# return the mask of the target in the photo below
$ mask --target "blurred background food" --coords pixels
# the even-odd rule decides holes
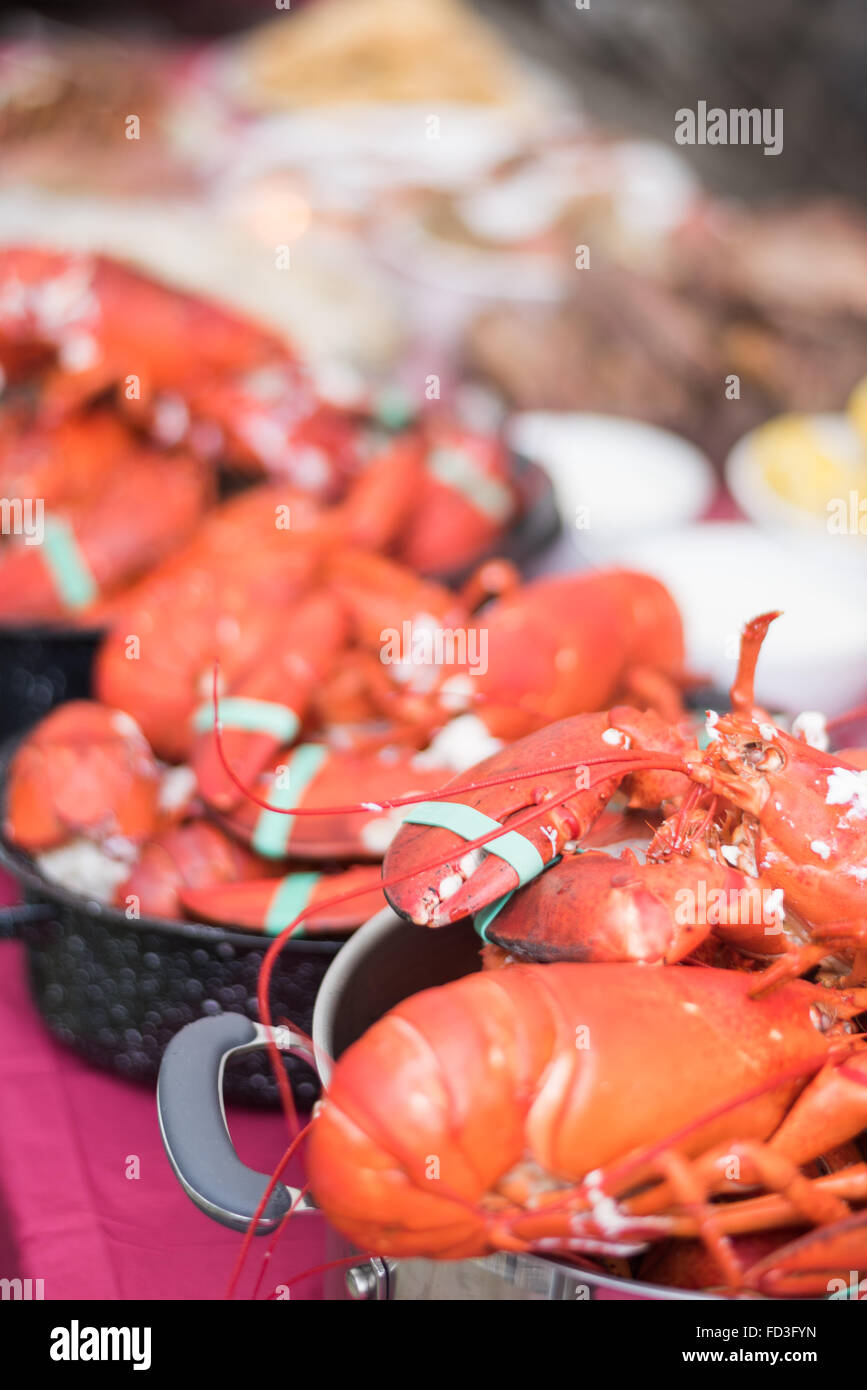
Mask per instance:
[[[366,0],[361,5],[349,0],[333,0],[329,7],[309,6],[290,28],[277,19],[252,34],[239,59],[252,103],[261,107],[307,106],[361,102],[415,102],[428,100],[502,104],[515,97],[521,85],[518,67],[505,43],[458,0]]]
[[[128,409],[120,352],[108,400],[95,389],[78,401],[84,417],[52,418],[39,371],[10,382],[2,420],[3,479],[9,498],[48,478],[46,502],[68,529],[91,525],[88,499],[103,493],[98,455],[77,474],[59,444],[88,437],[97,408],[118,414],[129,483],[173,459],[195,471],[196,497],[177,532],[150,535],[114,569],[100,602],[71,616],[98,619],[238,487],[282,479],[332,506],[347,498],[391,439],[451,438],[447,451],[430,445],[425,490],[386,550],[392,558],[453,579],[498,546],[507,550],[534,510],[503,445],[547,469],[564,526],[557,544],[544,524],[513,552],[530,574],[637,558],[694,608],[692,661],[716,675],[733,620],[705,596],[732,581],[763,591],[762,539],[772,548],[781,589],[790,573],[815,577],[816,593],[834,571],[847,597],[867,590],[867,521],[859,507],[867,482],[867,216],[863,206],[865,36],[856,0],[806,8],[775,0],[757,10],[742,0],[618,0],[585,9],[564,0],[272,0],[54,4],[48,0],[5,13],[0,31],[0,122],[5,178],[0,194],[0,239],[5,247],[36,247],[83,258],[97,252],[146,275],[158,294],[200,297],[286,349],[268,351],[270,379],[233,375],[228,404],[215,408],[216,385],[162,383],[148,406]],[[783,148],[770,156],[758,145],[678,144],[674,113],[697,103],[782,111]],[[797,597],[767,641],[807,652],[815,616]],[[1,545],[0,576],[9,592],[40,565],[12,536]],[[480,475],[512,489],[496,524],[479,522]],[[437,536],[456,533],[442,507],[450,488],[452,507],[477,510],[458,558]],[[700,555],[707,536],[706,582],[670,575],[672,555]],[[867,663],[867,635],[841,647],[855,688]],[[60,618],[30,585],[19,620]],[[0,295],[0,329],[16,316],[14,274]]]
[[[184,1022],[227,1008],[258,1018],[256,968],[267,939],[304,917],[278,971],[279,1011],[306,1029],[326,958],[382,906],[381,863],[401,823],[400,799],[421,800],[510,741],[566,716],[628,702],[672,725],[726,705],[745,621],[780,608],[762,648],[754,696],[785,728],[796,714],[819,745],[845,728],[863,749],[864,718],[834,719],[867,701],[867,230],[864,194],[867,32],[859,0],[129,0],[29,0],[0,14],[0,853],[28,900],[6,918],[25,925],[35,999],[54,1034],[121,1074],[153,1079],[164,1046]],[[775,145],[679,143],[677,112],[703,104],[776,116]],[[428,868],[413,920],[449,913],[486,855],[473,849],[440,878]],[[596,828],[600,847],[623,834],[621,807]],[[246,1098],[270,1095],[263,1058]]]

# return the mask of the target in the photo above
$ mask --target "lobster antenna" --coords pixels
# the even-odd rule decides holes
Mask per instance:
[[[310,1130],[310,1122],[295,1134],[270,1177],[267,1185],[248,1227],[226,1290],[225,1298],[230,1301],[234,1296],[252,1241],[255,1237],[257,1225],[277,1184],[292,1156]],[[292,1207],[287,1215],[291,1214]]]
[[[739,660],[736,675],[730,691],[730,703],[732,711],[752,719],[755,702],[754,693],[754,680],[757,661],[770,624],[781,615],[781,610],[776,610],[761,615],[749,621],[744,627],[741,638]]]
[[[259,1274],[250,1297],[250,1301],[255,1301],[266,1273],[268,1265],[279,1242],[290,1220],[300,1204],[308,1194],[310,1185],[306,1183],[298,1192],[289,1209],[278,1224],[267,1246],[262,1260]]]

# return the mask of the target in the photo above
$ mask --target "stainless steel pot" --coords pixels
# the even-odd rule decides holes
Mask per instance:
[[[158,1104],[161,1130],[168,1157],[187,1195],[210,1217],[240,1231],[248,1230],[270,1178],[243,1166],[232,1145],[223,1110],[222,1077],[228,1057],[265,1046],[265,1029],[236,1013],[200,1019],[186,1027],[172,1040],[165,1053],[158,1082]],[[313,1052],[286,1027],[275,1030],[280,1048],[312,1060],[326,1089],[334,1059],[387,1010],[420,990],[451,981],[479,969],[479,941],[469,921],[434,931],[410,925],[386,909],[358,930],[332,962],[321,985],[313,1016]],[[607,1277],[553,1260],[524,1255],[502,1254],[483,1259],[456,1262],[368,1259],[336,1275],[327,1290],[329,1297],[372,1300],[467,1300],[700,1299],[713,1297]],[[273,1230],[299,1194],[278,1184],[257,1224],[260,1235]],[[329,1254],[336,1259],[352,1251],[334,1234]],[[312,1204],[304,1198],[295,1210],[312,1209]]]

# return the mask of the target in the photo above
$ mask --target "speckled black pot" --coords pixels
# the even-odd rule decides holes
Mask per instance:
[[[29,858],[0,837],[0,863],[18,879],[26,906],[0,910],[0,927],[25,940],[33,1000],[55,1036],[94,1063],[139,1081],[155,1081],[163,1049],[179,1028],[203,1015],[235,1010],[257,1020],[256,992],[258,972],[267,946],[260,935],[199,924],[144,918],[129,921],[120,911],[70,893],[44,879]],[[341,941],[313,939],[287,943],[273,975],[271,999],[274,1019],[287,1018],[309,1033],[318,987]],[[235,1060],[226,1071],[225,1096],[259,1104],[275,1104],[278,1092],[264,1054],[255,1052]],[[307,1109],[319,1092],[315,1074],[304,1062],[291,1057],[286,1063],[299,1105]],[[4,783],[12,745],[0,749],[0,779]]]
[[[4,741],[39,720],[62,701],[90,697],[92,669],[97,648],[103,634],[97,629],[75,629],[68,626],[43,624],[32,626],[0,625],[0,741]]]

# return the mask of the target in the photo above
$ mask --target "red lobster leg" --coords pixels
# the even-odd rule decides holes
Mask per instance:
[[[803,1237],[803,1219],[784,1197],[775,1194],[741,1200],[727,1207],[727,1227],[731,1252],[739,1268],[738,1288],[745,1284],[754,1289],[761,1280],[770,1293],[769,1280],[782,1276],[792,1252],[797,1252]],[[713,1251],[699,1240],[677,1238],[651,1249],[640,1263],[637,1277],[643,1281],[686,1289],[712,1291],[723,1287],[719,1262]],[[839,1195],[852,1200],[864,1195],[867,1173],[856,1144],[851,1141],[822,1154],[822,1164],[812,1163],[806,1166],[806,1175],[817,1178],[814,1188],[829,1191],[839,1185]],[[830,1247],[836,1237],[833,1223],[825,1232]],[[818,1287],[813,1292],[821,1295],[826,1289]]]
[[[867,1299],[867,1279],[861,1280],[857,1272],[867,1268],[867,1211],[861,1211],[836,1223],[813,1230],[761,1259],[745,1272],[746,1285],[769,1297],[783,1298],[837,1296],[841,1298]]]
[[[333,874],[304,871],[295,872],[283,877],[235,883],[214,888],[191,889],[181,892],[181,901],[189,916],[220,925],[245,927],[277,935],[295,918],[304,914],[305,920],[292,935],[301,936],[330,931],[351,931],[385,906],[379,865],[361,865]],[[321,910],[319,905],[345,894],[348,899]]]
[[[802,1163],[816,1156],[817,1152],[830,1150],[852,1138],[867,1126],[867,1056],[862,1054],[828,1066],[808,1086],[769,1143],[771,1149],[797,1163]],[[817,1149],[817,1136],[821,1137],[821,1146]]]
[[[641,1281],[693,1291],[717,1291],[722,1285],[720,1266],[712,1253],[701,1241],[674,1239],[652,1249],[642,1259],[637,1276]],[[758,1232],[733,1238],[731,1243],[734,1256],[744,1270],[756,1264],[798,1234],[797,1228],[791,1227],[783,1231],[777,1230]]]

